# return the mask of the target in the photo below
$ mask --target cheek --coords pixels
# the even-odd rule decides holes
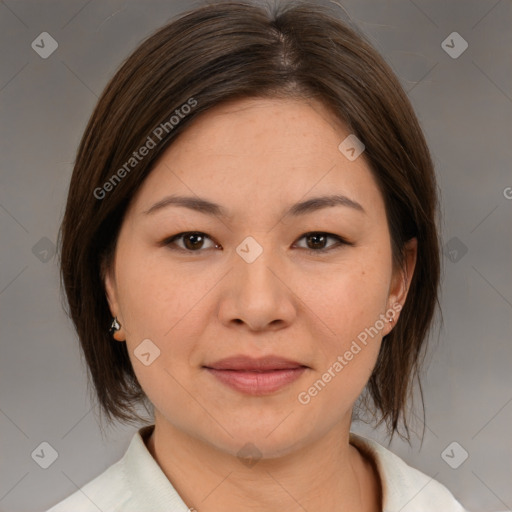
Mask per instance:
[[[188,395],[183,390],[184,377],[189,369],[189,363],[195,347],[195,341],[201,337],[200,329],[203,324],[197,320],[197,304],[207,291],[206,282],[201,279],[187,279],[185,274],[174,271],[160,258],[146,254],[140,254],[135,251],[123,258],[123,267],[118,270],[118,283],[120,294],[120,305],[124,316],[126,331],[126,342],[131,362],[138,381],[150,400],[159,410],[169,403],[177,404],[177,410],[183,410],[187,405]]]
[[[170,264],[164,250],[153,253],[135,250],[128,254],[124,253],[123,266],[118,269],[118,283],[120,294],[120,304],[126,325],[126,341],[134,369],[142,386],[151,386],[172,379],[169,374],[176,372],[176,377],[187,372],[197,349],[197,342],[203,335],[203,331],[206,326],[205,315],[214,315],[213,311],[206,311],[205,307],[210,303],[205,299],[220,277],[207,269],[198,272],[198,265],[190,265],[190,269],[194,268],[194,275],[182,265],[178,268]],[[160,352],[157,359],[147,368],[136,357],[141,342],[146,339],[150,340]]]
[[[378,261],[370,261],[363,258],[356,258],[332,271],[322,279],[304,283],[304,301],[316,314],[325,328],[323,332],[327,333],[327,338],[333,338],[334,345],[347,341],[355,337],[366,328],[373,326],[385,310],[389,287],[390,270],[385,257]]]
[[[349,265],[331,273],[329,278],[323,286],[317,286],[316,292],[309,292],[311,307],[320,318],[318,325],[324,334],[320,337],[322,350],[317,370],[323,383],[328,381],[330,391],[324,395],[326,399],[332,392],[334,400],[345,396],[348,400],[355,399],[365,385],[373,370],[380,348],[382,337],[382,331],[386,324],[385,313],[388,294],[391,260],[384,255],[370,259],[362,257],[351,260]]]
[[[341,278],[331,285],[322,299],[330,332],[319,339],[318,355],[312,376],[297,398],[300,404],[311,404],[312,408],[307,410],[323,411],[320,415],[326,423],[336,422],[341,414],[350,410],[354,403],[365,387],[374,369],[381,346],[384,323],[380,317],[383,311],[382,306],[385,295],[382,291],[386,288],[380,284],[380,290],[373,279],[366,280],[364,275],[351,274],[345,278]]]
[[[141,244],[134,243],[130,252],[125,251],[124,255],[118,258],[123,262],[118,269],[118,284],[121,308],[125,317],[126,325],[132,338],[139,336],[154,337],[160,339],[171,333],[175,324],[185,317],[192,307],[206,291],[204,284],[201,279],[187,278],[187,268],[174,269],[170,266],[164,252],[159,250],[152,253],[138,248]]]

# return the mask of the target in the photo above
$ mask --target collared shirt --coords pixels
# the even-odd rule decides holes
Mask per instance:
[[[150,435],[155,426],[148,426],[140,429],[133,437],[127,450],[122,458],[76,492],[46,512],[186,512],[194,510],[186,505],[147,448],[144,440]],[[467,512],[462,506],[444,486],[425,474],[409,466],[399,457],[375,441],[363,437],[350,432],[350,443],[374,459],[380,477],[383,494],[383,512]]]

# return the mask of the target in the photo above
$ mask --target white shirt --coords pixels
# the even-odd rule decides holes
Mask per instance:
[[[133,437],[127,450],[122,458],[76,492],[46,512],[128,512],[188,512],[189,509],[147,449],[144,441],[155,426],[147,426],[140,429]],[[383,512],[467,512],[462,506],[444,486],[425,474],[409,466],[399,457],[373,440],[362,437],[350,432],[350,443],[369,454],[375,461],[380,476],[383,494]]]

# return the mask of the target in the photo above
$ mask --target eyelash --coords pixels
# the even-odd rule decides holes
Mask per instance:
[[[355,245],[340,236],[325,232],[317,231],[311,231],[303,234],[299,239],[314,235],[320,235],[337,240],[337,243],[327,248],[321,249],[300,248],[310,253],[321,254],[327,253],[344,245],[352,246]],[[182,232],[167,238],[161,244],[168,247],[172,250],[181,251],[191,253],[199,253],[208,249],[199,249],[195,251],[179,247],[172,247],[173,242],[188,235],[199,235],[205,238],[207,238],[213,241],[209,236],[202,232],[194,231],[189,231],[187,232]]]

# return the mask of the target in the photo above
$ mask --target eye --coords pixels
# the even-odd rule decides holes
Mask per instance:
[[[180,250],[190,252],[201,252],[202,249],[205,249],[204,244],[205,240],[209,240],[214,244],[210,247],[206,247],[206,249],[213,248],[221,248],[221,246],[213,241],[209,236],[201,232],[194,231],[192,232],[183,232],[175,235],[163,241],[162,245],[168,246],[171,250]],[[301,236],[298,240],[306,239],[306,247],[299,247],[313,253],[325,253],[343,245],[355,245],[340,236],[329,233],[321,232],[308,232]],[[328,239],[335,240],[335,243],[326,247],[325,245]],[[176,243],[178,240],[183,242],[182,246]]]
[[[329,233],[321,232],[310,232],[303,235],[300,239],[306,239],[307,247],[301,247],[310,252],[320,253],[324,253],[343,245],[354,245],[340,236]],[[332,239],[337,242],[327,247],[325,246],[327,239]]]
[[[178,249],[185,250],[189,252],[200,252],[200,249],[204,249],[203,245],[206,239],[211,240],[209,236],[204,233],[203,232],[194,232],[188,232],[180,233],[169,238],[164,241],[164,245],[169,246],[176,245],[175,241],[182,239],[185,245],[181,247],[178,244]],[[220,247],[218,244],[214,244],[213,248]],[[175,249],[174,247],[170,247],[171,249]]]

